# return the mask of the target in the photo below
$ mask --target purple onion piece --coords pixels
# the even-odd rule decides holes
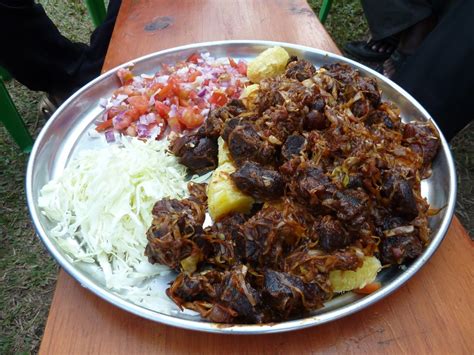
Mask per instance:
[[[115,142],[115,135],[113,131],[114,130],[109,130],[105,131],[105,138],[107,142],[107,143],[111,143]]]
[[[149,135],[149,130],[147,126],[142,124],[137,124],[136,127],[136,129],[138,137],[143,138],[148,137]]]
[[[199,97],[204,97],[207,92],[207,90],[208,89],[204,88],[196,95]]]

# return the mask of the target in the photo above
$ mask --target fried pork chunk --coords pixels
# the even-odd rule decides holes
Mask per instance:
[[[383,102],[375,79],[363,76],[347,65],[336,63],[317,69],[307,61],[291,58],[283,75],[261,80],[249,110],[238,99],[212,111],[203,127],[176,140],[171,149],[192,172],[214,167],[217,161],[214,143],[221,136],[229,151],[225,164],[230,164],[230,183],[252,200],[253,207],[245,214],[234,211],[221,217],[211,226],[203,228],[206,205],[205,187],[190,184],[190,197],[182,200],[166,199],[157,202],[153,210],[154,221],[148,232],[148,245],[146,249],[150,262],[168,265],[180,273],[166,292],[178,306],[198,311],[207,320],[223,323],[260,323],[280,321],[306,314],[323,306],[323,302],[332,296],[333,288],[329,274],[360,269],[367,257],[386,265],[396,265],[416,259],[430,240],[427,213],[429,205],[421,196],[420,181],[430,175],[430,168],[441,143],[435,129],[430,124],[416,122],[402,123],[398,108],[390,102]]]

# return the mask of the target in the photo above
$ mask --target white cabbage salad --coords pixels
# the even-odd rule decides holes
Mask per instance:
[[[164,139],[159,141],[152,140],[145,142],[134,138],[122,140],[121,145],[113,144],[98,150],[87,150],[80,152],[78,158],[70,162],[60,177],[51,181],[42,188],[39,198],[39,206],[45,216],[57,225],[49,233],[67,253],[74,262],[98,263],[103,271],[107,288],[118,291],[125,290],[137,293],[134,286],[151,277],[164,274],[170,271],[168,267],[149,263],[144,253],[147,242],[146,233],[152,221],[152,209],[155,202],[165,197],[182,198],[187,196],[186,168],[177,162],[177,158],[166,152],[168,141]]]

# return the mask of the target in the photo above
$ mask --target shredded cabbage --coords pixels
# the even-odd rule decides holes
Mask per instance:
[[[51,181],[42,188],[38,201],[43,214],[56,224],[49,234],[64,249],[74,262],[98,263],[102,269],[107,287],[118,291],[127,290],[154,276],[167,273],[169,269],[162,265],[151,265],[143,254],[147,243],[146,232],[152,221],[152,207],[157,200],[167,197],[180,199],[187,196],[186,168],[178,163],[176,158],[166,152],[167,140],[144,142],[134,138],[129,140],[123,140],[121,145],[113,144],[98,150],[88,150],[80,152],[78,158],[70,162],[60,177]]]

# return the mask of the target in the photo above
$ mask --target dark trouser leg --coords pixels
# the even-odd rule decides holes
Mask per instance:
[[[98,27],[91,37],[91,47],[74,43],[62,36],[52,21],[48,18],[41,5],[35,4],[33,0],[0,0],[0,40],[4,49],[0,52],[0,65],[5,67],[18,80],[32,90],[44,91],[63,98],[67,97],[84,84],[99,75],[121,1],[117,0],[111,0],[109,6],[110,11],[104,24]]]
[[[444,16],[439,24],[428,36],[416,52],[407,61],[403,67],[392,79],[399,84],[416,98],[428,111],[439,125],[445,137],[449,140],[468,123],[474,118],[471,102],[474,91],[474,70],[471,69],[474,62],[474,26],[472,20],[474,16],[474,0],[463,0],[456,3]]]
[[[79,69],[79,72],[75,79],[76,83],[76,90],[89,81],[100,75],[110,40],[112,35],[116,20],[121,4],[121,0],[110,0],[108,6],[106,19],[104,21],[92,34],[90,40],[90,46],[86,49],[84,58]]]
[[[399,33],[426,18],[433,14],[431,1],[425,0],[361,0],[365,15],[368,23],[372,38],[376,41]]]

